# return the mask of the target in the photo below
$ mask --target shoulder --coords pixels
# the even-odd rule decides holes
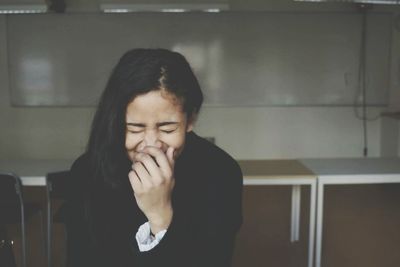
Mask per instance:
[[[220,177],[226,177],[226,179],[235,179],[240,181],[238,182],[242,182],[242,173],[239,165],[234,158],[221,148],[203,138],[200,137],[193,132],[188,134],[187,147],[188,151],[186,152],[191,154],[191,157],[201,165],[203,170],[210,172]]]
[[[70,170],[72,175],[87,174],[90,172],[90,168],[89,159],[88,155],[85,153],[81,155],[73,162],[73,163]]]
[[[89,156],[85,153],[78,157],[73,163],[70,169],[70,174],[71,184],[75,185],[78,191],[85,191],[88,187],[90,182],[93,175],[93,172],[90,166]]]

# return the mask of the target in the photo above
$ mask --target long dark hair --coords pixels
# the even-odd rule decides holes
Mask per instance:
[[[164,49],[134,49],[125,53],[114,68],[103,93],[93,120],[92,126],[87,148],[87,152],[91,168],[94,172],[94,177],[97,181],[116,186],[121,184],[122,179],[126,178],[126,170],[122,166],[129,161],[125,149],[125,139],[126,129],[125,118],[127,105],[137,96],[155,90],[164,90],[175,95],[179,100],[188,119],[193,118],[200,110],[203,100],[203,96],[198,82],[189,64],[183,55]]]

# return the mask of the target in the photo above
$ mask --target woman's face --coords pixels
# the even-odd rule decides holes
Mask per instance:
[[[128,104],[126,112],[126,132],[125,145],[129,159],[133,161],[135,153],[140,152],[145,146],[153,146],[161,149],[165,154],[169,146],[173,147],[175,152],[175,158],[182,152],[185,142],[186,132],[193,130],[193,120],[188,121],[186,114],[182,111],[182,106],[179,101],[174,95],[163,90],[158,90],[137,96]]]

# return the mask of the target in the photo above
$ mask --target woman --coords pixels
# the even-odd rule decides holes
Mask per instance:
[[[240,227],[242,219],[241,207],[242,175],[237,163],[225,152],[195,134],[192,130],[203,100],[203,96],[198,82],[185,58],[181,54],[162,49],[133,49],[124,55],[114,69],[102,96],[94,119],[86,153],[76,160],[70,170],[76,189],[68,204],[69,210],[67,220],[68,246],[68,266],[105,266],[158,267],[162,266],[187,267],[230,266],[236,234]]]

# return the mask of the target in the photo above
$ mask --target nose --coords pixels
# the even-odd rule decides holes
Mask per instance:
[[[146,146],[151,146],[156,147],[161,149],[162,147],[162,143],[159,139],[159,137],[156,131],[147,131],[144,136],[143,140],[141,144],[140,149],[142,149]]]

